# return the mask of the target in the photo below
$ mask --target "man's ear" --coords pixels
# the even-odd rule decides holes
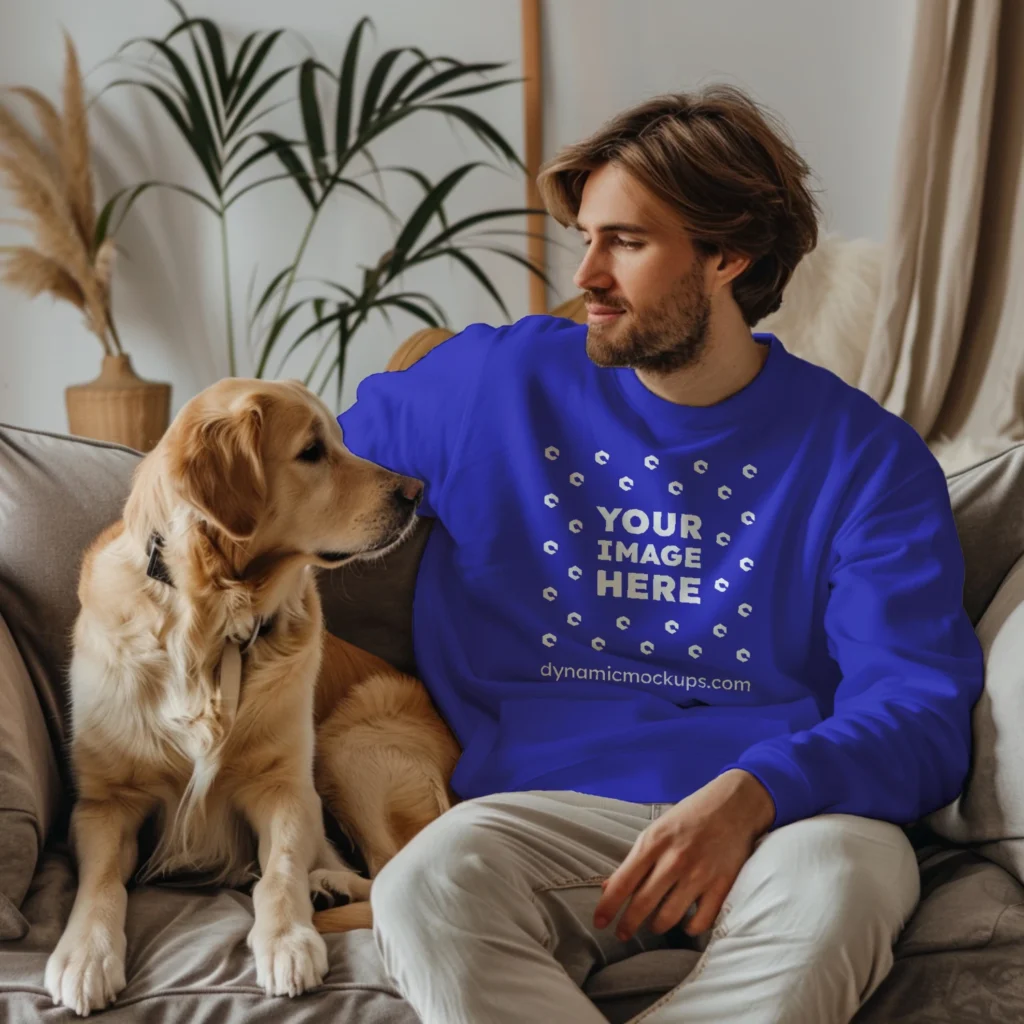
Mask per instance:
[[[741,253],[722,250],[713,254],[710,260],[714,270],[715,285],[719,288],[732,283],[750,267],[753,261],[750,256]]]
[[[231,412],[203,419],[185,433],[184,443],[179,450],[176,476],[184,498],[209,521],[233,539],[240,541],[251,538],[257,527],[261,508],[266,497],[266,485],[262,456],[263,409],[256,401],[251,401]]]

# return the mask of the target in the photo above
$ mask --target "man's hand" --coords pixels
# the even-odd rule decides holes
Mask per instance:
[[[639,836],[623,863],[603,885],[604,893],[595,910],[594,923],[599,930],[613,920],[625,902],[630,901],[615,934],[625,942],[660,904],[649,928],[660,935],[678,923],[695,901],[699,906],[684,930],[694,936],[710,928],[743,865],[752,854],[756,840],[770,828],[776,814],[773,800],[761,783],[750,773],[735,768],[723,774],[664,813]]]

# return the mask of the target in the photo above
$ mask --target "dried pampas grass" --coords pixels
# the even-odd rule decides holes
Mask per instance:
[[[28,226],[35,236],[35,247],[6,248],[0,279],[33,297],[43,293],[71,303],[83,312],[88,328],[98,337],[107,355],[123,352],[113,321],[111,310],[111,281],[115,248],[113,238],[96,239],[96,217],[84,90],[75,47],[65,34],[66,57],[63,96],[63,117],[48,99],[32,88],[11,89],[31,105],[47,143],[39,142],[10,110],[0,103],[0,180],[5,184],[17,207],[29,218]]]

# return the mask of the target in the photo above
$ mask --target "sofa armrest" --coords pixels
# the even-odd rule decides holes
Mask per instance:
[[[404,370],[413,364],[424,355],[439,344],[453,336],[453,332],[443,328],[426,328],[418,331],[408,337],[395,351],[386,367],[386,371]],[[551,310],[551,316],[572,319],[579,323],[586,323],[586,309],[583,295],[578,295]]]
[[[61,787],[56,756],[43,713],[24,662],[4,620],[0,616],[0,941],[22,938],[28,927],[19,909],[31,882],[48,833],[59,805]]]

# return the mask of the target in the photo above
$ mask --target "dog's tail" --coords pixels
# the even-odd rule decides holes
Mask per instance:
[[[317,931],[323,934],[347,932],[356,930],[372,928],[372,909],[369,901],[360,901],[318,912],[313,915],[313,924]]]

